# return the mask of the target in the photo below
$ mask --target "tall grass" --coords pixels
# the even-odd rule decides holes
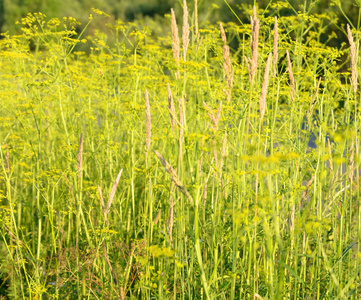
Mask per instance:
[[[361,223],[359,169],[359,90],[357,86],[359,32],[339,23],[352,43],[339,50],[321,42],[323,29],[333,21],[326,15],[295,14],[291,16],[264,17],[263,11],[250,7],[244,12],[252,16],[252,24],[237,25],[233,23],[205,26],[188,10],[184,0],[184,12],[176,11],[169,15],[169,35],[165,38],[157,37],[150,28],[118,21],[108,25],[115,35],[106,37],[102,32],[95,32],[92,38],[76,34],[77,21],[72,18],[48,19],[42,14],[30,14],[21,21],[24,35],[8,36],[1,40],[0,101],[1,182],[0,233],[0,294],[3,299],[326,299],[360,299],[360,237]],[[77,51],[77,46],[87,40],[93,43],[89,54]],[[339,66],[346,57],[345,63],[353,72],[339,72]],[[89,21],[97,17],[107,18],[103,12],[95,10]],[[183,25],[179,32],[177,22]]]

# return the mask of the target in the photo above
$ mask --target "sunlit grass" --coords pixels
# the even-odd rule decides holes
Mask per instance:
[[[361,216],[359,206],[359,94],[350,72],[340,73],[341,57],[349,57],[349,45],[339,50],[321,42],[321,29],[330,24],[330,16],[301,14],[278,18],[278,56],[276,73],[271,58],[267,89],[261,92],[268,55],[274,56],[274,16],[266,17],[258,9],[252,20],[260,19],[257,68],[251,71],[255,53],[250,44],[255,38],[250,25],[222,24],[226,31],[222,35],[218,24],[199,27],[199,35],[195,34],[192,16],[176,12],[179,31],[180,50],[175,52],[169,15],[169,34],[165,39],[152,34],[152,28],[118,22],[108,25],[111,35],[96,31],[89,38],[86,29],[79,35],[75,30],[78,22],[72,18],[50,19],[41,14],[31,14],[20,22],[25,34],[1,39],[0,121],[1,164],[0,201],[0,295],[13,299],[287,299],[357,299],[361,298],[359,269]],[[182,19],[190,22],[188,51],[183,54],[184,33]],[[106,14],[95,9],[92,18],[106,18]],[[91,44],[88,54],[80,50],[81,44]],[[357,46],[359,32],[354,30],[351,34]],[[246,13],[252,15],[252,7],[245,7]]]

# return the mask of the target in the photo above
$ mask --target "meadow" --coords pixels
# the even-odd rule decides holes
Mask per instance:
[[[169,27],[165,36],[158,33],[154,23],[107,21],[107,14],[95,9],[80,33],[75,18],[50,19],[41,13],[30,14],[18,22],[23,34],[15,35],[5,34],[0,41],[0,159],[0,299],[360,299],[361,226],[359,156],[360,92],[358,88],[358,44],[360,33],[352,24],[341,24],[330,14],[310,14],[305,4],[303,12],[291,7],[287,1],[272,2],[266,10],[243,5],[244,13],[250,17],[250,23],[203,24],[183,0],[183,11],[172,11],[166,16]],[[350,41],[337,48],[332,45],[334,34],[325,37],[326,27],[336,23]],[[102,19],[108,29],[88,31],[94,19]],[[292,15],[280,16],[283,7],[294,10]]]

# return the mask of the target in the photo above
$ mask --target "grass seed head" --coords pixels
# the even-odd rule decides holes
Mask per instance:
[[[352,34],[349,24],[347,24],[347,28],[348,38],[350,46],[350,50],[351,66],[351,80],[355,96],[356,96],[357,88],[357,79],[358,75],[357,70],[357,63],[356,48]]]
[[[260,120],[261,122],[263,118],[265,113],[266,104],[267,90],[268,88],[269,74],[271,62],[272,54],[270,53],[267,60],[265,69],[263,82],[262,86],[260,99],[259,103],[260,115]]]
[[[183,54],[183,60],[186,61],[186,54],[188,49],[189,43],[189,32],[188,15],[188,11],[187,4],[186,0],[183,0],[183,19],[182,36]]]
[[[220,25],[221,37],[225,46],[227,43],[227,39],[225,31],[221,22]]]
[[[171,24],[172,36],[173,56],[177,63],[179,62],[180,52],[179,39],[178,28],[177,26],[175,14],[173,9],[171,9]]]
[[[170,116],[172,129],[174,129],[175,124],[176,114],[175,109],[174,102],[170,87],[169,82],[167,85],[168,101],[168,105]]]
[[[295,81],[292,68],[292,63],[290,57],[289,51],[287,50],[286,49],[287,59],[287,67],[289,75],[291,91],[291,98],[292,102],[294,102],[295,92]]]
[[[121,174],[122,176],[123,169],[121,169],[117,176],[117,177],[112,187],[112,189],[110,193],[109,198],[106,209],[105,210],[106,215],[108,215],[111,205],[114,199],[115,193],[120,180]]]
[[[253,84],[257,68],[258,60],[258,52],[259,32],[259,20],[257,17],[256,11],[256,7],[254,5],[253,10],[253,18],[251,17],[252,40],[251,47],[252,53],[251,68],[250,66],[251,72],[251,78]]]
[[[174,197],[170,196],[170,204],[169,217],[167,229],[169,240],[173,248],[172,232],[173,226],[174,219],[173,221],[174,209],[174,203],[173,198]]]
[[[279,40],[278,31],[278,27],[277,16],[275,16],[274,31],[274,35],[273,52],[273,73],[275,77],[277,75],[277,71],[278,55],[278,38]]]

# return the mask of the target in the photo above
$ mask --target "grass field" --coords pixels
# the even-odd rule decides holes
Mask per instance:
[[[333,36],[324,36],[325,28],[335,21],[330,15],[311,15],[305,10],[281,17],[279,13],[288,2],[277,2],[269,7],[276,13],[266,17],[265,11],[244,6],[245,13],[252,17],[249,24],[204,24],[196,19],[197,13],[186,9],[168,15],[169,25],[167,36],[158,35],[152,24],[111,22],[105,31],[86,32],[94,18],[108,19],[105,13],[95,10],[82,34],[75,31],[79,26],[74,18],[48,19],[44,14],[30,14],[19,22],[24,34],[15,36],[5,35],[0,42],[0,139],[1,149],[0,214],[0,299],[352,299],[360,299],[361,227],[359,157],[360,92],[358,88],[358,44],[360,31],[339,23],[350,43],[339,49],[330,46]]]

